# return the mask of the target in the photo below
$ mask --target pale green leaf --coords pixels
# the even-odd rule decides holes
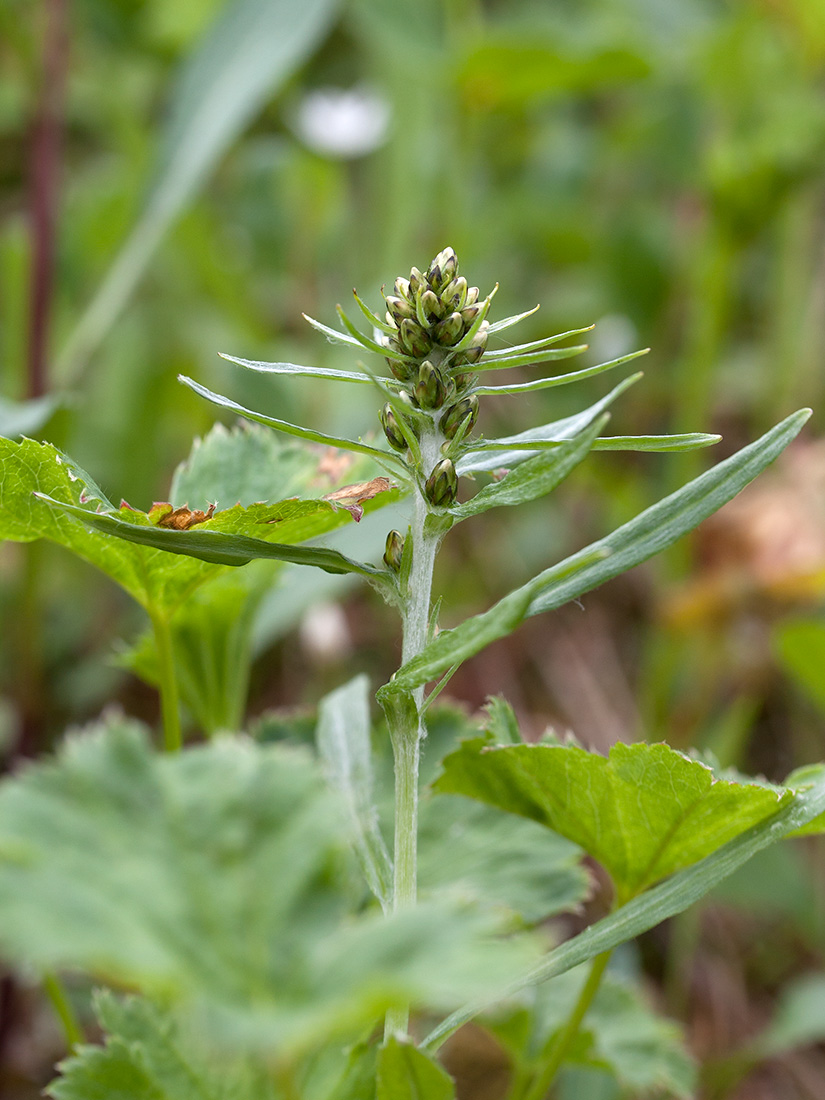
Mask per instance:
[[[407,474],[407,467],[391,452],[371,446],[360,441],[331,436],[247,409],[227,397],[219,395],[184,375],[180,375],[179,380],[205,399],[218,406],[231,411],[244,418],[292,436],[325,445],[367,455],[395,468],[403,475]]]
[[[404,1041],[391,1036],[379,1051],[377,1066],[377,1100],[454,1100],[455,1094],[453,1082],[444,1069],[414,1046],[411,1041]]]
[[[530,744],[487,747],[485,742],[469,741],[443,761],[444,772],[435,785],[437,791],[466,795],[509,812],[535,820],[579,845],[608,870],[622,902],[661,879],[704,858],[742,832],[772,814],[793,798],[791,791],[781,793],[757,784],[743,785],[716,779],[709,767],[662,744],[614,744],[608,758],[573,745]]]
[[[423,1049],[435,1050],[458,1028],[496,1001],[511,996],[528,987],[549,980],[598,955],[630,940],[665,920],[687,909],[761,850],[785,837],[793,835],[825,812],[825,778],[820,777],[814,785],[796,794],[792,801],[776,813],[750,828],[699,862],[677,873],[633,899],[613,913],[590,926],[581,933],[549,952],[541,963],[501,989],[498,996],[487,1002],[474,1002],[455,1012],[435,1028],[422,1042]]]
[[[319,705],[316,738],[319,752],[329,782],[340,793],[348,811],[350,831],[355,839],[356,850],[370,888],[386,911],[390,908],[392,889],[392,865],[379,827],[373,792],[369,706],[369,681],[365,675],[360,675],[323,698]]]
[[[227,738],[177,754],[156,754],[136,724],[114,719],[91,734],[69,737],[55,760],[38,764],[0,785],[0,946],[6,956],[38,970],[78,968],[101,980],[161,995],[222,1049],[258,1048],[279,1057],[368,1027],[389,1008],[411,1002],[437,1009],[492,988],[525,964],[530,952],[524,942],[493,940],[494,924],[488,916],[454,905],[426,903],[388,918],[378,913],[351,913],[345,886],[346,836],[342,833],[340,807],[307,754],[283,745],[261,746],[241,737]]]
[[[623,380],[604,397],[585,410],[561,420],[538,426],[512,436],[491,440],[474,440],[470,445],[467,453],[463,454],[456,464],[457,473],[461,476],[480,472],[512,467],[528,459],[537,452],[536,444],[555,446],[574,437],[591,425],[595,418],[605,411],[620,394],[640,378],[642,374],[635,374]]]
[[[594,423],[569,440],[563,442],[554,449],[537,454],[514,467],[499,481],[495,481],[485,486],[469,500],[450,509],[450,514],[458,521],[496,507],[518,505],[548,494],[587,456],[608,418],[606,414],[601,417],[597,415]]]
[[[450,630],[442,631],[417,657],[403,666],[383,691],[410,690],[437,678],[449,669],[515,629],[525,617],[557,608],[661,551],[721,507],[763,470],[799,432],[811,413],[803,409],[787,418],[765,435],[645,511],[603,539],[587,547],[508,594],[493,607]]]
[[[61,403],[60,399],[51,395],[20,402],[0,398],[0,437],[12,439],[21,436],[29,436],[44,426]]]
[[[221,357],[236,364],[262,373],[320,378],[330,380],[341,380],[368,384],[372,382],[371,376],[363,372],[346,371],[334,368],[309,367],[283,362],[272,362],[252,361],[221,353]]]
[[[565,359],[579,355],[588,349],[588,345],[580,345],[562,348],[552,348],[519,354],[508,355],[506,352],[485,354],[480,361],[473,366],[474,371],[506,369]]]
[[[178,74],[156,158],[152,181],[140,216],[71,337],[60,359],[60,373],[77,371],[93,353],[131,295],[165,233],[232,142],[271,95],[282,86],[316,46],[331,23],[338,5],[337,0],[308,0],[297,5],[288,0],[236,0],[220,7],[218,15],[199,46],[185,61]]]
[[[593,450],[656,452],[681,452],[703,448],[718,443],[722,437],[714,434],[698,433],[684,433],[675,435],[601,437],[594,445]]]
[[[536,313],[539,309],[541,305],[537,305],[531,309],[520,314],[510,316],[490,324],[489,332],[492,334],[517,324]],[[559,340],[568,336],[577,335],[588,330],[594,326],[590,326],[586,329],[571,330],[570,332],[560,334],[553,339]]]
[[[544,378],[529,382],[506,385],[482,386],[473,386],[472,391],[479,395],[517,394],[531,392],[562,385],[578,382],[605,372],[648,353],[649,349],[642,349],[607,362],[599,364],[573,372]]]

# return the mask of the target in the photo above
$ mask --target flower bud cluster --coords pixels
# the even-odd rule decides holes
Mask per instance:
[[[424,274],[413,266],[409,278],[398,277],[390,294],[385,295],[387,308],[385,344],[392,354],[387,360],[394,377],[403,384],[395,404],[387,403],[379,416],[389,444],[397,451],[407,453],[411,435],[418,439],[428,430],[447,450],[452,441],[460,442],[473,430],[478,414],[478,398],[470,392],[475,380],[471,367],[480,360],[487,347],[489,324],[485,318],[490,299],[479,300],[479,291],[458,274],[458,262],[453,248],[446,248],[437,255]],[[449,456],[440,459],[431,470],[422,470],[424,492],[431,505],[445,508],[455,501],[458,481],[453,461]]]

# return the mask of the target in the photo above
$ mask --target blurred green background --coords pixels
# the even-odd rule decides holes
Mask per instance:
[[[302,310],[328,323],[353,286],[376,308],[380,287],[452,244],[471,284],[500,286],[494,317],[542,306],[520,329],[520,340],[595,323],[588,362],[598,362],[650,344],[643,380],[613,413],[616,432],[720,430],[720,458],[802,404],[815,408],[806,436],[770,473],[678,551],[607,586],[578,606],[530,624],[462,670],[450,687],[472,709],[491,693],[506,693],[533,734],[551,722],[603,751],[613,739],[646,737],[713,750],[722,762],[775,777],[825,754],[825,422],[825,2],[821,0],[393,0],[40,0],[3,0],[0,11],[0,416],[11,425],[23,399],[56,399],[57,410],[35,435],[55,441],[95,477],[108,495],[142,507],[167,498],[173,469],[214,422],[212,409],[175,381],[180,371],[263,411],[338,433],[375,430],[377,403],[363,392],[252,376],[216,355],[351,366],[350,356],[304,325]],[[36,753],[113,700],[150,720],[157,712],[154,695],[112,660],[120,640],[135,638],[142,620],[113,587],[52,546],[0,547],[0,740],[9,766],[20,749]],[[739,1012],[745,1033],[753,1002],[822,959],[825,870],[813,841],[794,866],[752,868],[728,892],[731,904],[648,943],[649,967],[672,1010],[686,1013],[699,1053],[721,1054],[719,1021]],[[709,455],[630,456],[599,454],[552,501],[462,527],[447,544],[436,582],[451,595],[442,618],[448,625],[642,508],[707,465]],[[344,603],[314,611],[286,647],[268,643],[304,610],[303,602],[265,635],[253,677],[250,711],[310,704],[352,670],[366,669],[377,684],[394,669],[397,626],[368,593],[350,590]],[[565,415],[609,389],[598,380],[487,405],[480,427],[517,429]],[[386,528],[379,517],[364,551],[378,560]],[[779,1080],[748,1096],[796,1096]],[[726,935],[734,946],[715,967],[708,962]],[[780,948],[764,955],[764,935],[777,935]]]

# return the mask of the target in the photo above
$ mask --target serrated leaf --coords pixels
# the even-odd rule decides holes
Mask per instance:
[[[552,451],[535,455],[508,472],[501,480],[485,486],[469,500],[450,509],[450,514],[458,521],[496,507],[518,505],[548,494],[587,456],[608,418],[596,416],[595,423],[582,431],[572,439],[562,443]]]
[[[755,785],[742,785],[715,779],[709,767],[662,744],[614,744],[607,758],[574,745],[489,746],[472,740],[444,760],[444,772],[434,785],[437,791],[466,795],[509,812],[535,820],[579,845],[609,871],[622,902],[665,877],[701,859],[790,802],[794,795]]]
[[[369,886],[385,910],[389,911],[392,889],[392,870],[391,861],[379,828],[377,810],[374,803],[369,714],[369,681],[365,675],[360,675],[323,698],[319,704],[316,740],[329,782],[341,795],[349,814],[351,834],[355,837],[356,849]]]
[[[247,409],[229,398],[215,393],[187,376],[179,375],[179,380],[200,396],[218,406],[231,411],[244,418],[298,438],[332,447],[367,455],[399,470],[404,476],[407,472],[406,466],[392,453],[364,443],[360,441],[331,436],[321,432],[303,427]]]
[[[457,472],[460,476],[504,468],[511,468],[538,453],[537,447],[531,448],[531,444],[557,445],[576,436],[592,424],[622,392],[640,378],[640,373],[624,379],[603,398],[585,410],[561,420],[538,426],[518,434],[494,440],[475,440],[469,451],[461,456],[456,465]]]
[[[452,1080],[443,1068],[409,1042],[391,1036],[379,1051],[377,1065],[377,1100],[455,1100],[455,1091]]]
[[[179,71],[157,153],[152,182],[140,216],[70,338],[60,360],[60,373],[76,371],[97,347],[133,291],[164,234],[224,152],[263,103],[289,78],[318,42],[331,21],[338,6],[336,0],[312,0],[296,5],[287,0],[236,0],[222,7],[198,47],[185,59]]]
[[[61,403],[59,398],[51,395],[20,402],[0,398],[0,437],[11,439],[21,436],[27,436],[37,431],[44,426]]]
[[[380,691],[411,690],[440,676],[449,669],[515,629],[525,617],[555,609],[665,549],[727,502],[760,473],[797,435],[811,413],[803,409],[787,418],[765,435],[645,511],[603,539],[562,561],[513,591],[487,611],[465,621],[459,627],[441,632],[416,658],[402,666],[391,682]]]
[[[499,991],[499,996],[489,1002],[470,1003],[441,1022],[420,1044],[423,1049],[434,1051],[459,1027],[473,1018],[495,1001],[514,995],[521,990],[551,979],[590,959],[634,938],[670,917],[684,911],[741,867],[758,852],[784,838],[802,832],[809,823],[825,813],[825,779],[821,775],[812,786],[797,793],[788,805],[735,838],[698,863],[678,872],[630,901],[547,954],[539,965],[517,978]]]
[[[175,755],[154,753],[138,724],[112,718],[107,725],[87,735],[69,737],[55,760],[35,765],[0,786],[0,945],[7,956],[38,969],[81,969],[104,981],[162,995],[223,1049],[259,1048],[279,1057],[367,1027],[388,1008],[411,1002],[437,1008],[502,981],[529,951],[524,943],[492,941],[493,921],[467,908],[431,903],[386,918],[374,913],[351,914],[343,884],[345,855],[339,806],[307,754],[283,745],[262,746],[235,736]]]

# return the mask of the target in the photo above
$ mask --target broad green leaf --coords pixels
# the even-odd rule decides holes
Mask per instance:
[[[706,447],[718,443],[722,437],[718,435],[703,433],[684,433],[675,435],[601,437],[594,445],[593,450],[657,452],[682,452]]]
[[[360,372],[348,371],[332,368],[309,367],[283,362],[272,362],[252,361],[221,353],[221,357],[234,363],[259,372],[302,377],[314,377],[331,380],[340,380],[369,384],[373,381],[371,375]],[[386,379],[387,383],[391,385],[391,379]]]
[[[603,539],[587,547],[510,593],[487,611],[463,622],[459,627],[441,632],[415,659],[404,665],[382,691],[411,690],[440,676],[449,669],[515,629],[525,617],[555,609],[665,549],[732,498],[766,467],[799,432],[811,413],[803,409],[787,418],[765,435],[645,511]]]
[[[680,1027],[651,1010],[636,987],[607,971],[564,1063],[606,1069],[633,1095],[652,1095],[690,1100],[696,1089],[696,1066],[684,1047]],[[579,967],[528,992],[525,1006],[509,1019],[488,1024],[521,1065],[537,1070],[541,1068],[540,1056],[572,1013],[589,969]]]
[[[442,1067],[408,1041],[403,1041],[391,1036],[379,1051],[377,1066],[377,1100],[454,1100],[455,1092],[452,1080]]]
[[[49,1086],[48,1094],[56,1100],[220,1100],[230,1096],[235,1100],[253,1100],[264,1093],[239,1089],[241,1082],[205,1049],[195,1051],[183,1049],[175,1022],[149,1001],[133,996],[118,1001],[111,993],[99,993],[95,1000],[96,1016],[105,1033],[105,1046],[84,1045],[60,1065],[61,1076]]]
[[[61,403],[59,398],[50,395],[21,402],[15,402],[0,398],[0,436],[11,439],[21,436],[27,436],[37,431],[44,426]]]
[[[798,978],[783,989],[775,1015],[767,1029],[748,1045],[747,1050],[760,1057],[770,1057],[790,1051],[797,1047],[821,1042],[825,1037],[825,974],[815,973]]]
[[[517,394],[535,391],[576,382],[595,376],[630,361],[648,353],[649,349],[642,349],[607,362],[599,364],[573,372],[540,379],[530,382],[507,385],[489,386],[473,386],[473,392],[480,395]]]
[[[628,902],[615,912],[590,926],[581,933],[549,952],[539,965],[502,988],[497,997],[485,1003],[480,1001],[471,1003],[454,1013],[437,1026],[420,1044],[423,1049],[434,1051],[458,1028],[496,1001],[516,994],[523,989],[551,979],[590,959],[632,939],[672,916],[687,909],[761,850],[786,837],[802,831],[807,825],[825,812],[825,777],[820,776],[814,785],[797,793],[785,807],[739,835],[699,862],[677,873]]]
[[[394,454],[359,441],[330,436],[312,429],[305,428],[247,409],[228,398],[217,394],[184,375],[180,375],[179,380],[208,401],[247,419],[292,436],[325,445],[367,455],[399,471],[405,477],[408,469]]]
[[[76,372],[96,349],[132,293],[163,236],[233,140],[261,107],[306,59],[329,27],[339,3],[334,0],[308,0],[297,5],[288,0],[235,0],[222,6],[216,19],[196,51],[187,58],[179,72],[157,154],[152,181],[140,217],[69,340],[60,360],[60,371]]]
[[[608,758],[575,745],[528,744],[492,747],[479,740],[466,742],[443,762],[444,772],[434,786],[440,792],[461,794],[536,821],[574,842],[608,869],[622,902],[663,878],[704,858],[756,823],[773,814],[794,797],[791,791],[781,793],[757,784],[742,785],[713,778],[711,768],[662,744],[614,744]]]
[[[493,920],[467,907],[430,903],[391,917],[350,911],[343,865],[348,858],[339,805],[306,752],[283,745],[261,746],[241,737],[227,738],[174,755],[154,753],[137,724],[113,719],[93,733],[69,737],[55,760],[35,765],[0,786],[0,945],[5,956],[38,969],[81,969],[104,981],[162,995],[227,1050],[258,1046],[274,1057],[366,1028],[389,1007],[410,1002],[438,1009],[493,986],[524,965],[529,950],[523,941],[492,942]]]
[[[825,621],[814,619],[796,619],[779,624],[774,631],[774,647],[784,668],[821,710],[825,714]]]
[[[477,899],[479,903],[509,909],[530,924],[561,913],[574,911],[586,898],[590,890],[590,878],[581,864],[582,852],[578,847],[534,822],[514,817],[505,817],[491,808],[457,797],[440,795],[423,799],[420,805],[418,845],[419,855],[419,885],[423,896],[456,889]]]
[[[562,443],[556,449],[538,454],[511,469],[500,481],[487,484],[469,500],[450,509],[450,514],[459,521],[495,507],[518,505],[545,495],[553,490],[589,452],[608,418],[607,414],[595,417],[595,423],[581,431],[578,435]]]
[[[356,850],[368,884],[386,912],[389,908],[392,891],[392,870],[391,861],[379,828],[377,810],[374,802],[370,734],[369,699],[369,681],[365,675],[361,675],[326,696],[320,701],[316,736],[319,753],[329,782],[340,794],[347,807],[351,834],[355,838]]]
[[[536,427],[515,435],[494,440],[474,440],[467,453],[463,454],[456,464],[456,470],[460,476],[515,466],[538,453],[535,444],[557,445],[576,436],[590,425],[626,389],[640,378],[642,374],[636,374],[625,379],[599,401],[581,412],[557,421]]]
[[[272,525],[272,534],[281,539],[292,538],[298,543],[329,529],[328,518],[336,509],[327,501],[285,501],[272,505],[236,506],[195,527],[181,531],[156,526],[146,514],[125,508],[116,513],[96,513],[75,505],[43,499],[80,520],[95,530],[131,543],[220,565],[240,566],[257,559],[271,559],[318,567],[332,573],[355,573],[378,579],[388,576],[386,570],[352,560],[334,549],[265,540],[261,535],[269,533],[264,525]]]

